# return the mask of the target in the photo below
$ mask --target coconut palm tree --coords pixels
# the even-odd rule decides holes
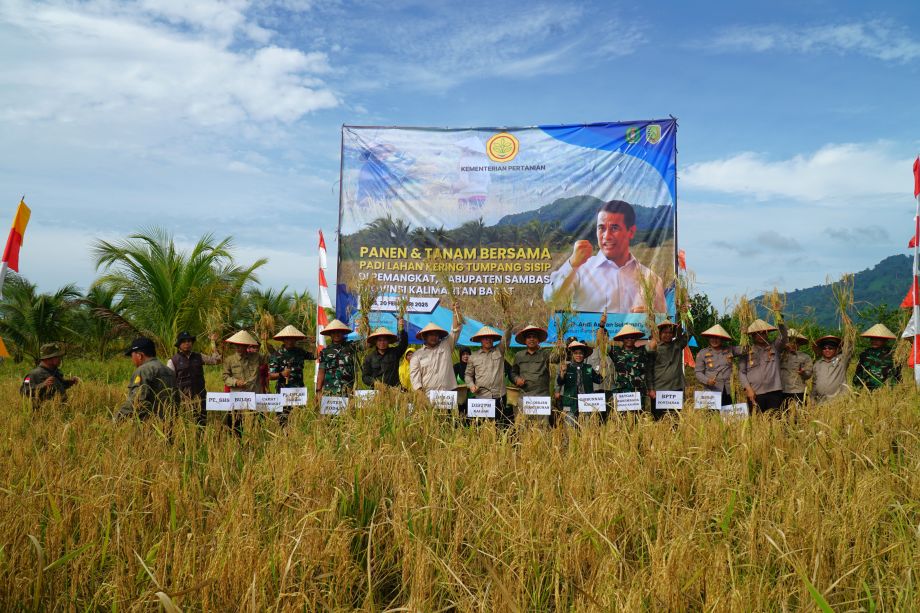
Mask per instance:
[[[102,268],[105,272],[94,284],[117,295],[124,307],[124,317],[136,329],[154,339],[160,349],[169,348],[180,330],[201,331],[213,325],[213,313],[227,314],[235,297],[257,280],[254,272],[268,261],[262,258],[248,267],[237,266],[232,255],[233,240],[229,237],[218,241],[210,234],[205,235],[188,251],[178,251],[170,234],[158,227],[131,235],[127,240],[116,242],[97,240],[92,249],[97,270]]]
[[[82,348],[101,359],[108,357],[114,342],[137,332],[135,328],[123,316],[124,307],[114,290],[96,285],[90,288],[84,296],[76,301],[81,306],[74,314],[72,326]]]
[[[64,341],[72,335],[68,325],[71,318],[73,305],[80,295],[75,286],[71,284],[65,286],[53,293],[40,293],[35,285],[20,276],[10,273],[6,280],[3,298],[0,302],[0,333],[15,356],[20,357],[24,355],[37,362],[42,344],[54,341]]]

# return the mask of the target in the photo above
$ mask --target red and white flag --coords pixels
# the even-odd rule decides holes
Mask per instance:
[[[920,156],[918,156],[913,165],[914,181],[914,194],[915,198],[920,196]]]
[[[324,271],[327,267],[327,253],[326,246],[322,229],[319,232],[319,268]]]

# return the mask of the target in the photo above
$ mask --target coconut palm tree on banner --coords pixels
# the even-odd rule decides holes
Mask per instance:
[[[237,266],[232,255],[233,242],[230,237],[218,241],[210,234],[203,236],[187,252],[177,249],[170,234],[158,227],[130,235],[127,240],[116,242],[97,240],[92,249],[97,270],[101,269],[105,272],[94,284],[115,292],[124,307],[123,316],[135,329],[153,338],[161,351],[171,346],[180,330],[204,331],[208,323],[208,314],[216,312],[229,313],[231,302],[252,283],[258,283],[254,272],[266,263],[264,257],[249,266]]]

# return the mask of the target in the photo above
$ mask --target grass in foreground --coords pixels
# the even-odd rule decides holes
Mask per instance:
[[[920,605],[916,569],[920,554],[920,397],[907,387],[844,399],[784,421],[758,418],[732,423],[689,410],[679,424],[615,421],[573,432],[524,427],[511,436],[492,427],[458,428],[424,411],[407,414],[404,398],[394,396],[332,421],[305,410],[282,432],[272,420],[252,420],[239,440],[213,422],[202,433],[186,422],[111,423],[108,410],[124,397],[124,385],[92,380],[75,389],[69,406],[33,411],[17,399],[17,381],[5,379],[0,404],[0,603],[5,610],[148,610],[175,605],[185,610],[411,610],[415,611],[636,610],[916,610]]]

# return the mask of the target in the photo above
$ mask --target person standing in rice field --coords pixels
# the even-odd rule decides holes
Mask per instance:
[[[605,402],[607,406],[607,410],[600,415],[601,421],[606,422],[612,409],[612,405],[611,401],[616,377],[613,362],[610,357],[608,351],[608,342],[606,332],[598,336],[597,345],[589,355],[586,360],[602,378],[601,383],[596,387],[596,391],[602,391],[605,396]]]
[[[853,349],[840,350],[842,342],[840,337],[832,335],[826,335],[816,341],[818,356],[813,365],[813,381],[811,393],[812,400],[816,403],[821,403],[850,391],[847,382],[847,371],[853,356]]]
[[[123,354],[131,358],[135,368],[129,383],[127,398],[117,411],[116,419],[126,419],[134,417],[145,419],[152,415],[165,417],[176,408],[179,398],[174,372],[157,359],[155,344],[151,339],[138,336]]]
[[[590,394],[594,392],[594,386],[603,382],[601,377],[585,359],[593,352],[592,348],[576,340],[569,343],[567,347],[568,356],[570,361],[560,364],[556,382],[557,384],[556,397],[561,401],[562,411],[567,423],[577,425],[578,421],[578,394]]]
[[[469,339],[473,342],[480,342],[482,348],[471,356],[466,366],[465,379],[470,391],[477,398],[495,400],[496,418],[499,426],[507,427],[513,424],[514,416],[512,408],[507,405],[507,390],[505,380],[505,352],[511,339],[511,324],[503,335],[490,327],[485,326]]]
[[[260,393],[262,385],[261,377],[263,365],[265,361],[262,355],[258,353],[259,343],[257,339],[245,330],[241,330],[224,341],[228,344],[233,345],[235,352],[224,358],[222,375],[225,386],[232,392],[245,392]],[[229,427],[238,435],[242,435],[242,417],[234,411],[230,411],[225,418],[225,424]]]
[[[644,347],[640,347],[637,343],[645,335],[642,331],[629,324],[625,324],[613,337],[613,341],[618,341],[623,345],[610,348],[608,353],[613,363],[615,374],[613,394],[639,392],[643,407],[645,406],[651,375],[650,371],[651,365],[650,355]],[[606,322],[602,316],[601,328]]]
[[[782,352],[780,360],[780,372],[783,389],[783,405],[788,408],[792,403],[803,404],[805,399],[806,387],[807,380],[812,376],[813,364],[811,356],[800,349],[808,344],[809,340],[795,329],[789,328],[788,333],[788,341]]]
[[[397,334],[393,333],[385,327],[380,327],[367,337],[367,345],[372,348],[365,357],[362,367],[362,382],[371,389],[377,381],[391,387],[396,387],[400,386],[399,375],[399,364],[408,346],[408,335],[405,328],[405,321],[400,316],[397,320]]]
[[[60,369],[65,353],[61,343],[48,343],[40,346],[39,359],[39,364],[25,376],[20,387],[20,394],[32,398],[33,408],[37,408],[44,402],[58,397],[62,402],[66,402],[67,390],[80,382],[77,377],[65,378]]]
[[[683,391],[685,386],[684,363],[684,349],[689,341],[690,333],[677,324],[668,319],[658,324],[659,336],[659,341],[650,341],[645,350],[649,353],[650,371],[648,395],[652,404],[652,414],[655,419],[661,419],[673,411],[667,410],[659,410],[655,405],[657,391]]]
[[[416,334],[417,339],[422,340],[424,344],[414,355],[410,363],[410,377],[413,389],[425,393],[432,391],[449,391],[456,390],[457,384],[453,369],[452,356],[455,344],[460,332],[461,320],[458,308],[455,304],[453,310],[452,328],[450,332],[433,323],[429,323]]]
[[[400,388],[405,391],[413,391],[410,374],[411,360],[417,348],[410,346],[406,350],[400,363],[399,368],[399,378]]]
[[[207,424],[206,409],[206,390],[204,370],[203,365],[216,365],[221,363],[221,356],[215,349],[210,356],[191,351],[197,337],[186,331],[182,331],[177,337],[175,344],[177,351],[166,363],[166,367],[175,372],[177,387],[184,398],[193,402],[195,406],[195,420],[200,427]],[[211,337],[212,343],[219,338],[215,335]]]
[[[900,368],[894,363],[894,350],[888,346],[889,342],[897,338],[884,324],[878,323],[861,334],[862,337],[870,339],[870,347],[864,350],[859,356],[853,380],[854,387],[874,390],[885,385],[892,386],[900,380],[901,376]]]
[[[346,337],[352,330],[336,318],[322,330],[322,334],[330,338],[330,344],[320,352],[316,388],[317,398],[326,395],[337,397],[347,397],[351,395],[355,386],[357,366],[357,350],[355,343],[347,341]]]
[[[699,335],[707,339],[709,346],[698,353],[696,357],[695,374],[697,381],[702,384],[705,390],[719,392],[721,396],[721,405],[733,405],[732,390],[733,361],[735,356],[739,354],[740,348],[730,346],[732,338],[721,325],[716,324]]]
[[[550,397],[550,360],[552,349],[540,346],[548,337],[548,333],[545,328],[533,325],[527,325],[514,336],[516,341],[526,347],[515,354],[509,379],[519,388],[521,397]],[[548,416],[531,416],[529,417],[552,425],[553,415]]]
[[[780,334],[773,342],[769,341],[769,333],[778,329],[758,318],[748,327],[746,333],[751,336],[752,344],[740,357],[739,378],[752,409],[756,409],[762,412],[779,412],[783,401],[783,388],[780,373],[780,353],[788,342],[787,327],[781,322],[778,327]]]
[[[298,346],[299,342],[309,339],[305,334],[292,325],[288,325],[272,337],[282,342],[282,347],[268,359],[268,379],[275,382],[275,393],[281,393],[281,388],[305,388],[304,377],[305,362],[315,360],[314,354]],[[293,407],[285,406],[278,420],[282,427],[286,425]]]

